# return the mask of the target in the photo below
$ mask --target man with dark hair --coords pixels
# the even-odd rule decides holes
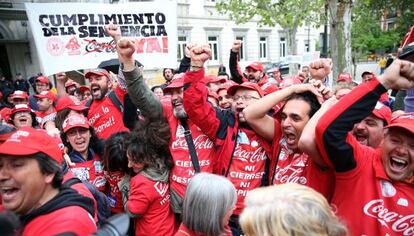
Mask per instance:
[[[163,71],[163,76],[166,82],[165,83],[160,85],[161,88],[163,89],[167,87],[172,81],[173,77],[175,73],[174,69],[170,68],[164,68]]]
[[[243,113],[247,121],[256,132],[270,142],[272,142],[272,154],[274,162],[270,166],[270,184],[296,183],[305,185],[311,187],[329,199],[331,194],[332,188],[331,173],[314,161],[309,157],[310,153],[306,153],[300,149],[298,143],[306,124],[320,107],[320,102],[323,97],[328,94],[329,90],[324,87],[320,79],[325,77],[316,74],[312,74],[312,78],[317,79],[309,84],[301,84],[293,85],[272,93],[244,109]],[[276,114],[274,118],[267,114],[272,107],[280,103],[285,103],[280,111]],[[331,61],[324,59],[317,63],[329,65]],[[311,63],[310,68],[314,67]]]
[[[9,138],[0,146],[0,191],[3,207],[19,215],[21,221],[23,226],[22,235],[55,235],[63,233],[73,233],[77,235],[88,235],[96,232],[96,226],[92,216],[94,215],[93,200],[79,195],[76,191],[62,186],[62,181],[63,175],[60,167],[63,160],[63,154],[57,142],[43,130],[38,130],[31,128],[22,128],[11,134]]]
[[[24,76],[20,73],[16,73],[16,81],[15,79],[14,84],[15,90],[18,90],[23,91],[27,93],[29,92],[30,86],[27,80],[22,77]]]

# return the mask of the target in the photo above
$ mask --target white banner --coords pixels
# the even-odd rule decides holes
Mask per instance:
[[[177,63],[177,27],[176,0],[160,0],[153,2],[145,2],[122,4],[61,3],[25,3],[27,13],[40,61],[42,72],[46,75],[51,75],[58,72],[82,69],[96,68],[102,61],[117,58],[116,47],[111,37],[105,33],[104,26],[111,23],[119,25],[123,36],[134,38],[136,43],[136,52],[133,56],[147,68],[161,68],[165,67],[174,68]]]

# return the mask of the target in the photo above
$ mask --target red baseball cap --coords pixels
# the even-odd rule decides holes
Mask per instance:
[[[218,96],[217,93],[213,92],[209,92],[208,95],[208,97],[211,97],[217,100],[218,100]]]
[[[82,111],[88,109],[87,107],[81,104],[81,102],[73,100],[70,96],[63,96],[65,97],[60,97],[58,100],[55,108],[57,112],[61,111],[67,108],[77,111]]]
[[[12,99],[17,98],[28,99],[29,97],[27,93],[23,91],[17,90],[12,94],[11,93],[11,97]]]
[[[31,113],[33,112],[30,107],[26,104],[18,104],[16,105],[12,108],[10,112],[10,116],[11,116],[16,113],[19,112],[31,112]]]
[[[407,130],[413,134],[414,134],[414,113],[412,112],[410,113],[406,113],[398,116],[392,119],[390,123],[386,128],[399,127]]]
[[[32,155],[41,152],[45,154],[49,157],[61,164],[63,160],[63,154],[56,139],[48,135],[46,131],[42,129],[36,129],[29,127],[25,127],[13,132],[10,136],[4,143],[0,145],[0,154],[6,155],[19,156],[23,156]]]
[[[48,78],[44,76],[41,76],[37,77],[35,81],[41,83],[49,84],[50,83]]]
[[[102,76],[106,76],[108,79],[111,78],[109,72],[107,70],[99,68],[95,68],[97,69],[94,69],[90,71],[85,74],[85,78],[90,79],[91,76],[93,75]]]
[[[208,75],[204,77],[203,82],[206,84],[210,83],[214,83],[218,82],[223,83],[227,81],[227,79],[223,78],[219,78],[216,76],[212,75]]]
[[[254,62],[252,63],[246,67],[246,69],[250,68],[254,70],[263,72],[264,70],[263,65],[259,62]]]
[[[234,96],[237,90],[241,88],[243,88],[257,91],[259,93],[260,97],[263,97],[265,94],[263,90],[255,83],[248,82],[244,82],[244,83],[231,86],[227,91],[227,94]]]
[[[79,90],[80,90],[81,93],[84,93],[86,91],[90,91],[90,88],[87,86],[80,86]]]
[[[75,115],[71,115],[65,119],[63,123],[62,124],[63,132],[65,133],[72,128],[79,127],[85,128],[87,129],[90,127],[87,118],[82,115],[77,114]]]
[[[168,86],[163,89],[164,93],[168,93],[173,89],[180,88],[184,86],[184,73],[179,73],[181,74],[175,74],[171,82]]]
[[[342,81],[350,83],[352,82],[352,78],[350,74],[348,73],[341,73],[338,75],[337,82],[341,82]]]
[[[380,119],[385,121],[387,125],[390,124],[392,114],[391,109],[387,106],[380,102],[377,102],[377,103],[372,113],[373,113],[373,115]]]
[[[57,100],[56,99],[55,95],[50,90],[48,91],[42,91],[41,93],[34,95],[34,97],[39,98],[48,98],[53,101]]]
[[[64,86],[66,87],[64,88],[67,88],[71,86],[76,86],[77,88],[78,85],[79,84],[71,79],[70,79],[66,81]]]

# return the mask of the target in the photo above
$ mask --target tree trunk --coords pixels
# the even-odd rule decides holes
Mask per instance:
[[[330,51],[331,57],[333,61],[333,81],[332,85],[336,84],[336,80],[338,76],[338,74],[343,72],[352,74],[351,38],[351,16],[352,0],[328,0],[329,15],[330,25]]]
[[[286,33],[288,46],[288,50],[287,54],[290,55],[295,55],[297,54],[296,37],[297,30],[297,26],[292,27],[294,28],[290,28],[286,29]]]

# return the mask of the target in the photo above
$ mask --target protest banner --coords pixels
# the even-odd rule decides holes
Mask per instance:
[[[112,23],[120,26],[122,36],[129,37],[135,41],[136,48],[135,59],[142,63],[146,68],[164,67],[175,68],[177,63],[176,53],[177,49],[177,23],[176,4],[175,0],[158,1],[121,4],[62,3],[25,3],[26,10],[40,61],[42,72],[46,75],[51,75],[63,71],[96,68],[100,62],[117,57],[116,46],[113,40],[105,31],[105,25]]]

